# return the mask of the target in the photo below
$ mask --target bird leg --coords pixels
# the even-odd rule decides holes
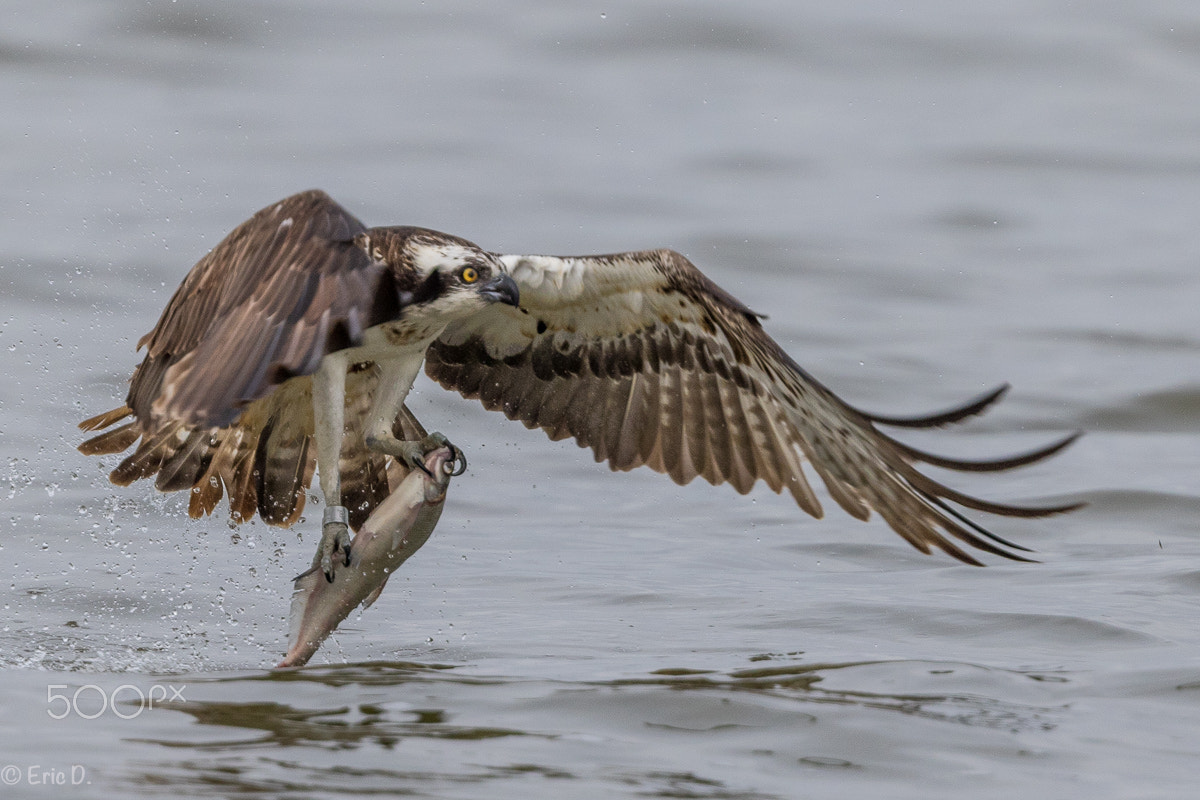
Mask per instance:
[[[341,503],[340,459],[345,431],[345,379],[351,360],[345,353],[333,353],[325,356],[313,379],[314,432],[321,489],[325,500],[321,540],[312,567],[320,567],[328,581],[333,582],[335,558],[342,552],[345,566],[350,564],[350,541],[347,510]],[[376,395],[369,413],[364,440],[370,450],[392,456],[410,469],[419,469],[429,475],[424,456],[442,446],[451,447],[456,467],[451,476],[465,472],[466,462],[460,450],[439,433],[431,434],[418,441],[402,441],[395,436],[393,428],[422,363],[423,353],[378,362],[381,372]]]
[[[335,353],[326,356],[314,376],[313,384],[314,435],[316,442],[318,472],[325,503],[321,540],[313,562],[313,568],[320,567],[329,583],[333,581],[335,557],[340,549],[343,553],[345,566],[350,564],[350,538],[348,528],[348,511],[341,503],[340,456],[344,435],[344,410],[345,380],[348,365],[345,356]]]
[[[431,473],[425,463],[428,454],[442,447],[448,447],[452,453],[451,463],[453,468],[448,474],[453,477],[464,473],[467,465],[464,453],[439,432],[434,432],[417,441],[400,440],[390,433],[384,436],[368,435],[366,441],[369,448],[377,452],[393,456],[410,469],[418,469],[436,480],[436,476]]]
[[[445,445],[451,449],[456,466],[451,475],[460,475],[465,470],[466,462],[461,450],[449,442],[443,434],[434,432],[417,441],[400,440],[394,434],[395,421],[401,413],[404,402],[420,367],[419,359],[415,364],[400,359],[382,364],[382,371],[379,386],[369,417],[365,438],[365,443],[371,450],[394,457],[409,469],[418,469],[429,474],[425,461],[428,454]]]

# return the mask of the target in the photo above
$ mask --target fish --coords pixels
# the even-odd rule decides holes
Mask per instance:
[[[391,574],[427,541],[440,518],[451,477],[462,472],[455,467],[461,456],[452,446],[443,446],[427,454],[424,461],[425,471],[413,469],[369,516],[351,542],[349,563],[336,571],[333,581],[327,580],[318,563],[295,579],[289,618],[289,649],[276,668],[297,667],[306,664],[323,642],[356,606],[369,607],[380,596]]]

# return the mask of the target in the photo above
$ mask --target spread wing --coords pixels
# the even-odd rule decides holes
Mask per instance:
[[[225,492],[229,495],[231,516],[236,522],[259,514],[266,523],[288,526],[300,516],[315,466],[310,376],[324,354],[359,343],[364,329],[398,314],[398,295],[380,284],[389,277],[382,263],[371,260],[352,240],[365,226],[321,191],[308,191],[266,207],[238,227],[196,264],[169,302],[155,328],[138,342],[148,353],[134,372],[126,405],[80,423],[84,430],[106,429],[131,416],[133,420],[91,438],[79,447],[86,454],[113,454],[138,444],[111,474],[119,486],[153,475],[160,491],[191,489],[189,511],[193,517],[211,512]],[[345,438],[341,461],[343,496],[355,527],[404,475],[397,463],[367,449],[360,433],[378,383],[378,368],[365,362],[348,375],[346,419],[354,434]],[[397,421],[397,431],[412,439],[421,427],[405,409]]]
[[[385,265],[373,261],[351,241],[365,226],[324,193],[316,190],[294,195],[264,209],[239,226],[197,263],[169,302],[155,328],[137,343],[147,348],[147,356],[134,373],[127,402],[146,433],[152,433],[169,421],[193,426],[227,426],[250,404],[290,377],[314,373],[323,354],[360,342],[362,331],[395,309],[372,308],[373,303],[388,301],[395,293],[375,292]]]
[[[777,493],[786,489],[802,509],[819,518],[823,511],[800,466],[807,459],[836,502],[850,514],[865,521],[874,508],[899,535],[925,554],[934,546],[967,563],[980,563],[946,536],[1014,560],[1028,560],[1011,550],[1026,550],[989,533],[946,502],[1006,516],[1033,517],[1070,510],[1073,506],[1029,508],[979,500],[930,479],[913,466],[918,462],[967,471],[1002,470],[1039,461],[1068,445],[1074,436],[1022,455],[991,461],[962,461],[922,452],[885,435],[876,425],[931,428],[979,413],[1003,394],[1005,386],[964,406],[924,417],[901,418],[874,416],[851,407],[803,371],[762,329],[759,316],[720,288],[677,252],[662,250],[600,256],[570,257],[504,255],[500,257],[522,292],[520,309],[496,304],[471,319],[452,325],[427,352],[426,371],[434,380],[557,439],[572,437],[617,471],[646,465],[684,484],[699,476],[714,484],[727,482],[744,494],[760,479]]]

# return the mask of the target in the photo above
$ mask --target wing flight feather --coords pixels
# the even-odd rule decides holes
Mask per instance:
[[[160,491],[191,489],[188,512],[194,517],[211,513],[227,493],[232,520],[243,521],[257,515],[270,524],[288,526],[300,517],[315,468],[310,376],[326,353],[359,343],[365,329],[390,317],[396,307],[384,264],[372,260],[353,241],[366,227],[321,191],[308,191],[266,207],[238,227],[196,264],[168,303],[154,329],[137,343],[148,351],[133,375],[126,405],[82,422],[84,430],[102,430],[132,415],[133,421],[89,439],[79,449],[88,454],[118,453],[137,443],[137,448],[112,471],[112,481],[122,485],[153,475]],[[359,365],[346,380],[346,419],[353,434],[345,438],[341,463],[343,496],[356,528],[407,472],[392,459],[370,451],[362,440],[365,419],[378,384],[378,369],[371,363]],[[406,438],[425,436],[419,424],[405,408],[395,425]]]
[[[1018,561],[1021,548],[991,534],[945,502],[1003,516],[1034,517],[1070,510],[1071,504],[1033,508],[981,500],[941,484],[914,469],[916,461],[964,471],[997,471],[1033,463],[1062,450],[1075,435],[1025,454],[993,460],[968,461],[929,454],[895,440],[875,427],[927,428],[949,424],[980,413],[1005,394],[1006,385],[952,409],[912,418],[872,415],[849,406],[804,371],[762,330],[759,316],[716,285],[677,252],[660,250],[597,256],[571,257],[503,255],[501,259],[521,290],[521,307],[494,306],[466,321],[453,324],[429,350],[425,369],[434,380],[557,439],[572,437],[616,471],[646,465],[684,484],[700,476],[712,484],[727,482],[744,494],[760,479],[776,492],[788,491],[802,509],[819,518],[823,511],[803,472],[802,463],[808,460],[836,503],[854,517],[866,520],[873,508],[904,539],[925,554],[934,546],[969,564],[980,562],[955,542]]]
[[[231,424],[248,404],[262,397],[287,378],[314,373],[324,354],[352,343],[374,320],[369,319],[376,285],[385,266],[372,260],[352,241],[366,227],[325,194],[316,190],[294,195],[260,211],[238,227],[197,263],[169,302],[155,328],[138,342],[147,349],[146,358],[134,373],[127,403],[146,432],[170,419],[192,427],[223,427]]]

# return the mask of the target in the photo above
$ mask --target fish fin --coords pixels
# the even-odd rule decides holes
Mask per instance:
[[[368,608],[378,599],[385,587],[387,582],[387,577],[385,577],[381,583],[363,600],[362,607],[364,609]]]

